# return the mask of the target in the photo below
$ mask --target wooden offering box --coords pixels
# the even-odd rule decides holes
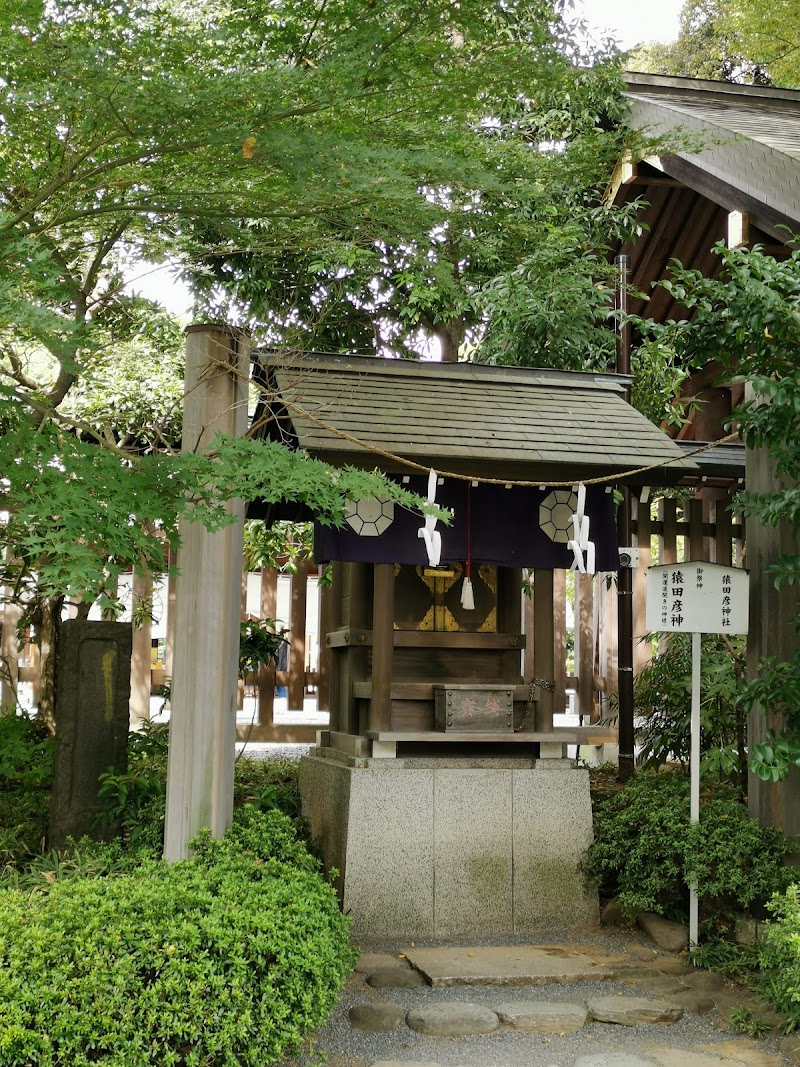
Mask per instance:
[[[514,688],[488,685],[441,684],[433,686],[435,706],[435,730],[453,731],[496,732],[506,730],[513,734],[513,712]]]

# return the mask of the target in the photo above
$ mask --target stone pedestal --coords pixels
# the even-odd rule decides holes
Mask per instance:
[[[352,916],[354,935],[365,938],[402,937],[428,938],[525,936],[586,926],[598,920],[597,893],[585,887],[579,864],[593,837],[588,772],[561,760],[412,758],[389,760],[354,757],[333,749],[317,748],[301,762],[300,781],[303,810],[327,867],[336,867],[343,909]]]

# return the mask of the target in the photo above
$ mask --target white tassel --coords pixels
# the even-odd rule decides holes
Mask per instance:
[[[470,577],[465,577],[463,581],[461,595],[461,606],[466,610],[471,611],[475,609],[473,586]]]

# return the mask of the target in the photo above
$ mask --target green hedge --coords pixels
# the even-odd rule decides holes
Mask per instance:
[[[0,893],[0,1063],[5,1067],[103,1064],[107,1067],[227,1067],[264,1066],[299,1046],[309,1031],[323,1023],[355,958],[348,942],[348,922],[341,914],[334,894],[284,815],[244,808],[222,842],[200,837],[193,859],[171,865],[153,861],[116,877],[58,879],[50,891],[25,895],[8,889]]]
[[[4,714],[0,716],[0,868],[10,865],[22,865],[40,853],[46,837],[49,815],[49,798],[53,774],[53,742],[45,728],[23,716]]]
[[[731,925],[735,914],[761,911],[773,893],[785,890],[797,873],[784,866],[786,856],[798,848],[797,839],[785,839],[779,830],[760,826],[750,815],[734,789],[718,784],[703,793],[699,825],[690,825],[689,780],[680,770],[659,773],[639,772],[622,790],[607,790],[595,797],[594,842],[588,853],[587,874],[600,885],[603,897],[619,896],[621,906],[628,917],[646,909],[673,918],[685,918],[688,910],[688,881],[697,881],[701,917],[712,931]]]
[[[787,889],[786,894],[774,897],[769,907],[773,920],[766,926],[759,953],[761,972],[760,988],[771,1005],[785,1017],[784,1030],[788,1032],[800,1029],[800,885],[794,884]]]

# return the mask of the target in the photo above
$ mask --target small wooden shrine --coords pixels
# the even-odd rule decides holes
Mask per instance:
[[[257,368],[262,398],[252,430],[332,462],[381,469],[453,510],[453,524],[444,527],[380,500],[351,502],[343,529],[316,532],[315,556],[336,569],[326,637],[331,663],[331,727],[300,765],[300,789],[304,814],[358,937],[506,937],[580,926],[597,919],[597,893],[586,886],[580,865],[593,835],[588,773],[562,755],[570,734],[555,732],[547,696],[553,677],[554,576],[573,561],[612,572],[619,564],[612,496],[601,478],[676,479],[695,465],[626,403],[623,377],[328,356],[286,360],[261,355]],[[168,796],[165,840],[168,859],[184,855],[191,832],[209,823],[218,835],[231,817],[236,615],[238,611],[241,544],[232,525],[214,536],[187,528],[177,596],[184,657],[175,656],[176,691],[171,728],[170,762],[192,785],[191,796],[177,786]],[[197,412],[189,430],[242,432],[238,418],[245,412],[244,374],[229,375],[231,361],[245,362],[238,336],[220,332],[187,338],[187,379]],[[533,626],[523,626],[522,571],[533,572]],[[302,517],[275,506],[260,506],[265,520]],[[213,785],[210,816],[197,761]],[[212,612],[198,610],[197,591],[201,587]]]
[[[632,484],[675,482],[695,467],[676,445],[626,402],[627,379],[621,376],[336,356],[282,357],[262,355],[259,369],[265,397],[253,420],[264,436],[331,462],[381,469],[425,497],[430,467],[437,472],[435,502],[453,510],[452,525],[437,524],[442,546],[439,564],[432,567],[420,529],[422,519],[386,501],[352,502],[344,529],[316,528],[315,559],[335,564],[330,621],[324,639],[330,654],[331,721],[325,744],[372,756],[473,753],[500,755],[523,751],[537,755],[544,744],[603,743],[609,734],[595,727],[553,731],[553,570],[569,568],[575,557],[569,545],[580,483],[623,475]],[[611,481],[587,486],[583,505],[598,571],[617,571],[618,555]],[[532,575],[533,606],[525,611],[521,594],[523,570]],[[250,513],[274,520],[288,513],[254,506]],[[465,608],[463,586],[468,573],[472,589]]]

